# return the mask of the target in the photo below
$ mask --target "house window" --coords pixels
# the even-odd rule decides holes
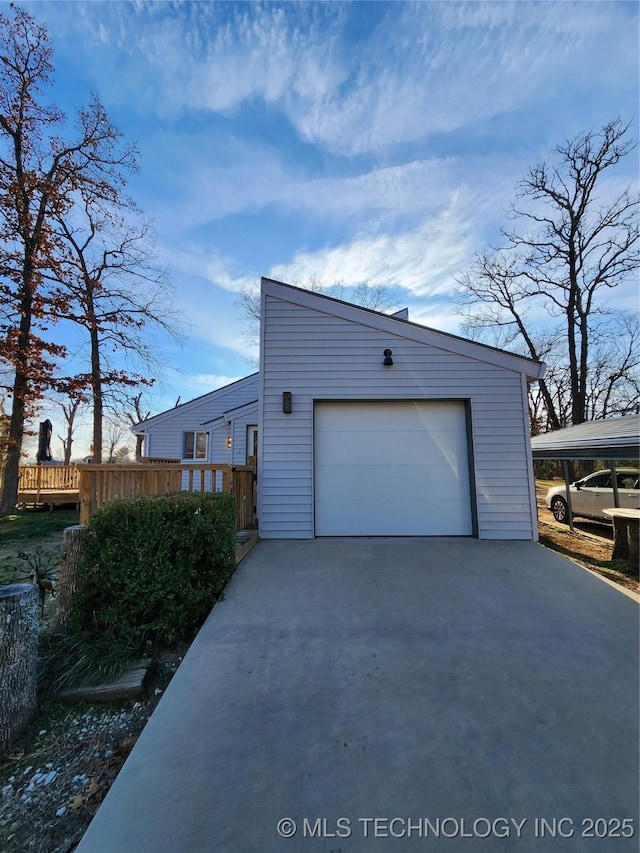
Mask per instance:
[[[183,434],[183,447],[182,458],[185,460],[205,460],[207,457],[207,432],[185,431]]]

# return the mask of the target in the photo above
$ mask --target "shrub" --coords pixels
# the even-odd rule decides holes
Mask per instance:
[[[83,542],[83,555],[79,568],[79,589],[69,622],[69,630],[96,634],[129,643],[133,640],[142,649],[148,642],[155,648],[171,645],[181,639],[189,638],[201,625],[235,568],[234,549],[235,500],[229,495],[185,492],[180,494],[141,497],[114,501],[101,507],[90,520]]]

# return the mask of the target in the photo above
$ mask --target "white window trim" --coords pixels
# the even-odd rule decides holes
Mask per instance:
[[[194,457],[187,457],[181,455],[181,461],[188,463],[203,463],[208,461],[209,447],[209,433],[202,430],[192,429],[194,430],[182,430],[182,444],[181,453],[184,454],[185,444],[185,435],[191,433],[194,437],[193,441],[194,453]],[[205,436],[205,453],[203,457],[196,457],[197,440],[197,436],[201,434]]]

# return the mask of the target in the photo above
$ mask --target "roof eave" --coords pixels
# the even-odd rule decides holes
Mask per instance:
[[[640,443],[626,445],[614,444],[595,446],[564,446],[560,448],[551,447],[539,449],[532,449],[532,456],[534,460],[554,459],[552,460],[566,460],[580,459],[587,460],[632,460],[640,458]]]

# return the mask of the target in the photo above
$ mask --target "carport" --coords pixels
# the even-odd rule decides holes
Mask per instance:
[[[562,429],[532,438],[531,443],[533,461],[549,459],[562,461],[565,480],[570,529],[573,531],[573,514],[571,505],[570,484],[568,460],[604,460],[611,470],[615,507],[620,507],[616,473],[616,462],[640,458],[640,414],[633,414],[618,418],[593,421]]]

